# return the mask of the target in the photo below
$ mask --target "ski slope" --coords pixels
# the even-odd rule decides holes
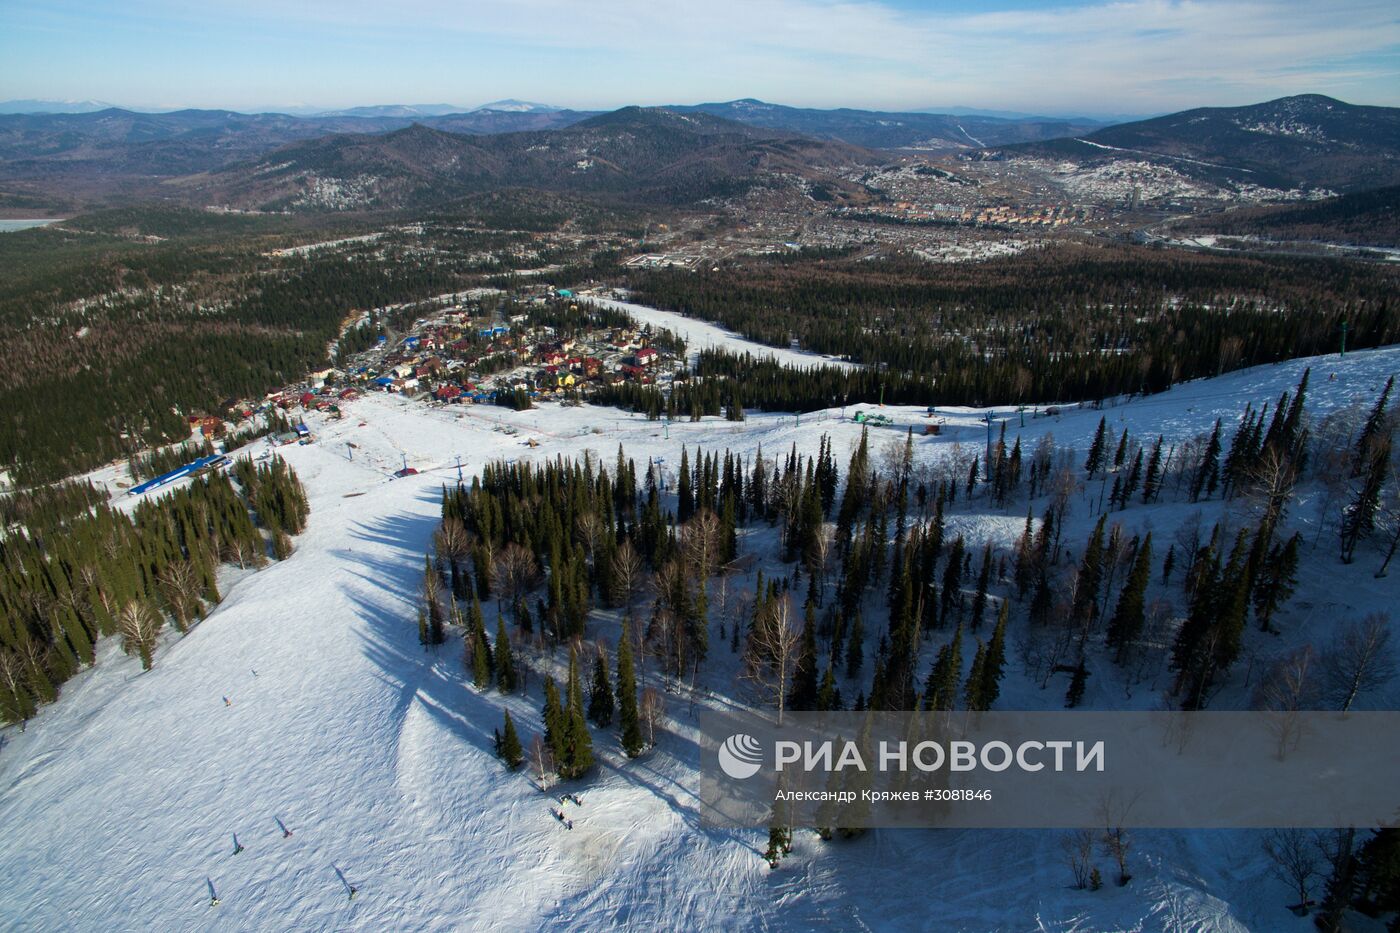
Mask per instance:
[[[857,364],[824,355],[804,351],[769,346],[750,341],[740,335],[709,322],[675,312],[598,296],[582,291],[578,300],[625,312],[640,323],[670,330],[687,341],[688,358],[692,363],[703,349],[717,349],[735,353],[749,353],[758,358],[769,358],[783,364],[800,368],[809,368],[817,366],[833,366],[841,368],[854,368]]]
[[[492,754],[492,733],[508,707],[527,742],[539,727],[541,676],[563,659],[530,655],[528,693],[507,698],[466,686],[459,637],[430,654],[417,643],[414,596],[438,512],[440,486],[493,460],[597,454],[608,465],[621,442],[640,467],[652,456],[674,471],[682,445],[781,455],[792,445],[813,453],[823,432],[831,433],[840,468],[861,430],[834,411],[801,416],[752,414],[749,421],[660,424],[604,408],[436,408],[376,394],[349,404],[343,421],[307,415],[318,443],[278,450],[306,484],[311,518],[292,558],[257,572],[224,576],[225,602],[186,636],[168,638],[149,673],[106,642],[98,665],[73,680],[24,730],[5,729],[0,764],[0,927],[13,930],[346,930],[733,929],[1128,930],[1307,930],[1311,925],[1282,910],[1288,893],[1267,875],[1255,834],[1242,832],[1143,832],[1135,835],[1133,884],[1094,892],[1070,890],[1055,832],[876,831],[850,842],[823,844],[799,830],[793,856],[772,872],[760,858],[766,833],[705,829],[695,803],[693,709],[737,694],[736,660],[718,640],[698,694],[668,694],[668,724],[657,749],[635,762],[622,759],[612,737],[595,731],[598,773],[567,786],[583,798],[569,831],[548,814],[555,803],[524,772],[507,772]],[[995,409],[1028,449],[1042,431],[1082,450],[1104,413],[1112,428],[1182,439],[1292,388],[1307,361],[1294,361],[1194,383],[1103,411],[1070,407],[1054,419]],[[1298,600],[1278,621],[1293,633],[1305,611],[1325,619],[1394,602],[1394,583],[1321,559],[1307,561]],[[1372,402],[1386,375],[1400,369],[1400,347],[1314,360],[1309,409],[1315,415]],[[942,437],[915,438],[920,461],[935,462],[957,446],[985,443],[984,410],[950,409]],[[961,502],[948,524],[974,541],[1015,538],[1024,515],[965,510]],[[1057,707],[1064,685],[1043,692],[1012,666],[1000,702],[1008,708]],[[872,432],[873,449],[926,420],[922,407],[891,408],[898,430]],[[1155,703],[1146,691],[1128,699],[1095,683],[1085,705],[1103,707]],[[1146,520],[1165,532],[1189,510],[1176,503],[1152,510]],[[617,619],[598,611],[589,634],[615,640]],[[1082,536],[1092,518],[1079,506],[1067,540]],[[422,474],[395,480],[389,475],[406,461]]]

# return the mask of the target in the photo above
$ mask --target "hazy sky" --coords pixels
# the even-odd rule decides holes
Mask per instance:
[[[470,106],[506,96],[594,110],[629,104],[691,103],[749,97],[802,106],[850,106],[889,109],[955,105],[1057,113],[1143,113],[1253,102],[1294,93],[1320,92],[1358,103],[1400,105],[1400,2],[1389,0],[1125,0],[1114,2],[1007,0],[568,0],[0,0],[0,98],[97,99],[132,106],[257,108],[441,102]]]

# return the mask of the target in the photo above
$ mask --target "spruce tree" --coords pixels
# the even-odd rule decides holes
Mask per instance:
[[[605,654],[600,647],[596,654],[588,706],[588,719],[601,728],[606,728],[611,724],[614,711],[614,701],[613,690],[608,673]]]
[[[992,561],[992,548],[989,540],[984,547],[981,564],[971,611],[971,629],[975,633],[980,627],[987,603]]]
[[[1082,700],[1086,687],[1088,672],[1082,655],[1075,668],[1067,691],[1065,704],[1067,708],[1076,708]]]
[[[686,523],[694,512],[695,506],[692,489],[691,472],[688,451],[683,444],[679,470],[678,487],[677,521],[681,524]]]
[[[505,713],[504,727],[499,749],[499,755],[512,770],[518,768],[523,760],[523,750],[511,716],[508,709]]]
[[[1121,665],[1126,660],[1129,649],[1140,635],[1145,621],[1145,595],[1151,572],[1151,532],[1142,541],[1108,627],[1107,645],[1115,650],[1115,662]]]
[[[1085,464],[1085,469],[1090,480],[1103,468],[1106,442],[1106,416],[1101,418],[1093,440],[1089,449]]]
[[[1221,420],[1217,419],[1207,443],[1207,446],[1192,481],[1191,502],[1198,501],[1203,491],[1209,496],[1213,494],[1219,480],[1219,460],[1221,449]]]
[[[576,778],[587,772],[594,764],[591,739],[586,720],[581,682],[578,669],[577,652],[571,645],[567,692],[567,706],[564,712],[565,746],[564,768],[560,772],[565,778]]]
[[[1009,603],[1003,599],[998,615],[998,619],[986,652],[981,680],[980,698],[983,710],[990,709],[999,696],[1005,660],[1006,631],[1009,619]]]
[[[637,697],[637,688],[631,647],[630,620],[625,620],[617,647],[617,693],[621,742],[624,753],[633,759],[642,753],[645,747],[641,731]]]
[[[984,676],[986,661],[986,646],[979,638],[977,649],[974,655],[972,666],[964,686],[964,701],[967,709],[971,711],[981,711],[986,709],[983,692],[984,686]]]
[[[1160,434],[1153,447],[1147,466],[1143,484],[1142,502],[1149,505],[1157,499],[1160,489],[1162,478],[1162,460],[1164,437]]]
[[[556,769],[562,774],[565,767],[568,748],[567,723],[564,709],[561,704],[557,685],[552,676],[546,676],[544,683],[544,694],[545,700],[542,712],[542,719],[544,731],[544,740],[553,757]]]
[[[493,659],[495,664],[497,685],[499,690],[504,693],[514,692],[517,686],[517,682],[514,667],[513,654],[503,617],[498,614],[498,621],[494,655]]]
[[[815,630],[815,604],[808,600],[804,617],[804,624],[801,637],[801,644],[786,705],[788,709],[796,711],[809,711],[816,708],[818,691],[817,658],[817,650]]]
[[[1287,542],[1277,543],[1271,548],[1268,557],[1256,571],[1253,595],[1255,615],[1262,631],[1273,631],[1271,620],[1278,608],[1293,593],[1300,556],[1301,534],[1296,532]]]
[[[959,679],[961,675],[961,650],[962,626],[959,625],[950,641],[940,649],[926,681],[923,702],[924,710],[952,710],[955,706]]]
[[[863,665],[863,646],[864,636],[862,616],[857,612],[851,627],[846,648],[846,666],[845,670],[847,678],[853,679],[858,677]]]
[[[1388,379],[1382,391],[1369,414],[1358,437],[1352,461],[1351,478],[1359,477],[1369,461],[1373,447],[1384,431],[1386,423],[1386,409],[1389,397],[1393,388],[1395,378],[1392,374]]]
[[[1103,571],[1102,563],[1103,537],[1106,516],[1100,515],[1085,550],[1076,580],[1072,612],[1072,620],[1085,633],[1091,631],[1098,617],[1098,597]]]

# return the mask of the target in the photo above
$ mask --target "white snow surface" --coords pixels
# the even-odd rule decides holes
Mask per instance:
[[[830,365],[845,368],[854,368],[857,364],[823,355],[785,348],[771,347],[748,340],[742,336],[712,323],[675,312],[583,293],[579,299],[605,307],[626,312],[640,323],[670,330],[687,341],[687,351],[692,360],[704,349],[719,349],[735,353],[747,352],[758,358],[771,358],[783,364],[800,368]]]
[[[775,872],[760,859],[766,833],[703,828],[693,790],[698,761],[691,710],[734,693],[735,660],[716,638],[700,695],[668,694],[669,723],[656,750],[633,762],[623,759],[611,734],[594,732],[600,766],[593,777],[567,786],[584,797],[569,832],[549,815],[551,802],[523,772],[508,773],[491,753],[492,730],[509,708],[526,741],[539,729],[540,675],[531,674],[527,696],[480,693],[466,684],[458,637],[433,655],[417,645],[414,594],[438,513],[440,485],[456,479],[456,456],[469,476],[493,459],[597,453],[609,465],[620,442],[641,467],[651,455],[676,466],[682,444],[782,454],[794,443],[809,453],[829,431],[841,466],[860,429],[833,412],[801,416],[752,414],[742,425],[713,419],[669,427],[604,408],[439,408],[376,394],[349,404],[341,422],[307,414],[318,443],[279,451],[302,478],[311,499],[310,523],[289,559],[258,572],[224,576],[225,601],[187,636],[168,638],[149,673],[106,641],[98,665],[69,682],[24,731],[6,729],[0,762],[0,926],[14,930],[810,930],[1308,930],[1283,908],[1289,895],[1265,870],[1256,833],[1187,831],[1135,833],[1132,885],[1095,892],[1070,890],[1056,832],[876,830],[855,841],[825,844],[798,830],[794,854]],[[1231,427],[1247,401],[1273,400],[1312,364],[1311,412],[1370,404],[1386,375],[1400,368],[1400,347],[1249,369],[1106,410],[1111,427],[1179,439],[1206,430],[1218,415]],[[1345,581],[1332,554],[1305,562],[1306,583],[1343,609],[1394,601],[1393,581],[1376,581],[1358,564]],[[1010,422],[1028,448],[1047,429],[1063,444],[1087,445],[1102,412],[1070,407],[1059,417]],[[950,409],[944,436],[916,439],[921,461],[985,439],[980,410]],[[949,525],[970,535],[1017,535],[1020,515],[968,512],[960,502]],[[1064,686],[1045,691],[1014,674],[1003,687],[1004,708],[1058,707]],[[922,407],[886,408],[901,430],[872,432],[875,448],[925,419]],[[589,635],[615,639],[616,616],[597,612]],[[1176,503],[1151,512],[1149,522],[1178,521],[1189,509]],[[1095,694],[1086,706],[1124,706],[1123,692]],[[391,481],[404,456],[422,475]],[[1126,705],[1154,703],[1146,688]]]

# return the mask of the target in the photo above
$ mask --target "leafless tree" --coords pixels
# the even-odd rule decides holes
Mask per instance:
[[[0,692],[13,696],[20,705],[23,713],[24,698],[29,694],[29,682],[25,672],[25,666],[23,662],[17,655],[6,649],[0,648]]]
[[[535,583],[538,573],[538,567],[533,554],[518,543],[510,542],[496,556],[492,564],[492,586],[498,597],[498,610],[502,609],[501,600],[508,600],[512,608],[518,604],[519,600]]]
[[[112,596],[107,592],[107,588],[103,586],[101,577],[95,566],[86,563],[78,570],[78,579],[89,592],[95,594],[96,599],[100,602],[109,618],[114,614],[114,604]]]
[[[691,572],[698,583],[702,584],[713,573],[718,560],[720,521],[713,511],[702,509],[693,516],[682,529],[682,548]]]
[[[1298,894],[1298,909],[1306,916],[1310,902],[1310,887],[1319,872],[1321,854],[1311,834],[1304,830],[1295,828],[1269,830],[1262,842],[1262,848],[1271,861],[1271,872],[1281,881],[1292,888]]]
[[[1069,513],[1069,503],[1072,496],[1080,486],[1072,468],[1062,463],[1049,479],[1050,512],[1054,520],[1051,547],[1051,564],[1058,563],[1061,534],[1065,519]]]
[[[647,741],[648,745],[654,746],[656,742],[656,730],[663,720],[665,715],[665,695],[654,687],[649,686],[642,691],[639,706],[640,719],[647,729]]]
[[[1203,515],[1198,508],[1190,514],[1179,526],[1174,537],[1179,553],[1184,561],[1181,573],[1182,580],[1190,579],[1202,542]]]
[[[907,435],[902,436],[896,435],[889,438],[882,446],[880,456],[882,471],[889,476],[896,478],[909,475],[913,465],[912,449],[907,440]]]
[[[1390,619],[1388,613],[1375,612],[1358,621],[1346,623],[1323,656],[1323,677],[1326,700],[1345,713],[1361,694],[1380,688],[1396,675],[1396,661],[1389,647]]]
[[[177,629],[182,633],[188,631],[191,619],[199,610],[200,580],[193,563],[187,560],[178,560],[170,563],[161,570],[158,581],[162,594],[170,608]]]
[[[1247,499],[1259,517],[1259,524],[1272,532],[1282,522],[1298,478],[1296,464],[1288,453],[1270,445],[1262,451],[1259,461],[1251,471],[1245,493]]]
[[[1272,664],[1257,688],[1254,700],[1255,708],[1269,712],[1266,720],[1276,739],[1276,754],[1282,761],[1288,752],[1296,748],[1302,737],[1302,712],[1315,707],[1318,695],[1314,670],[1314,652],[1310,645],[1289,653]]]
[[[754,622],[741,676],[755,686],[765,702],[776,708],[778,725],[782,724],[789,685],[795,670],[802,635],[792,608],[790,595],[785,593],[769,604]]]
[[[1066,832],[1061,838],[1061,845],[1066,863],[1072,871],[1076,888],[1081,890],[1088,887],[1092,868],[1091,861],[1094,848],[1094,836],[1089,829],[1074,829]]]
[[[257,567],[266,562],[264,549],[258,545],[240,538],[236,538],[228,542],[225,551],[225,558],[236,564],[241,569],[246,569],[250,566]]]
[[[644,567],[642,560],[630,540],[624,540],[614,553],[611,566],[614,591],[614,601],[629,610],[632,606],[634,597],[641,586]]]
[[[835,526],[824,521],[818,528],[812,541],[808,571],[816,581],[820,606],[821,594],[825,587],[826,580],[835,552]]]
[[[579,514],[575,521],[576,529],[580,540],[583,544],[589,559],[593,560],[596,554],[596,547],[605,529],[605,525],[596,512],[591,510]]]
[[[1099,802],[1099,811],[1100,821],[1105,827],[1100,840],[1103,846],[1104,853],[1112,859],[1117,870],[1116,882],[1118,886],[1125,886],[1132,878],[1126,869],[1127,860],[1131,845],[1131,838],[1124,825],[1136,801],[1136,796],[1125,796],[1115,792],[1108,792],[1102,796]]]
[[[551,750],[541,735],[536,733],[531,740],[529,748],[529,760],[538,785],[543,789],[549,786],[549,777],[554,771],[554,763]]]
[[[163,622],[159,615],[143,602],[137,600],[129,603],[121,610],[118,620],[118,627],[122,640],[122,649],[127,655],[138,654],[142,662],[143,670],[150,670],[153,664],[153,650]]]
[[[454,517],[445,517],[434,537],[435,549],[440,559],[445,558],[451,567],[453,579],[457,579],[462,571],[462,563],[470,553],[471,535],[460,518]]]

